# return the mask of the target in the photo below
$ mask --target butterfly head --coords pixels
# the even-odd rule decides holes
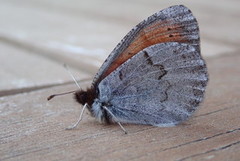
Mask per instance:
[[[79,90],[75,92],[74,96],[77,102],[83,105],[87,104],[86,103],[90,106],[91,106],[93,102],[96,97],[96,93],[94,89],[95,88],[89,88],[86,90]]]

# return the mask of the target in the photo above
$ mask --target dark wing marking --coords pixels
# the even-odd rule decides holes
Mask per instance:
[[[206,65],[199,52],[194,46],[186,44],[173,42],[163,43],[150,46],[129,59],[101,81],[98,86],[99,92],[99,100],[108,102],[110,111],[122,122],[144,124],[149,124],[159,126],[167,126],[179,123],[185,120],[195,111],[199,104],[203,99],[208,77]]]

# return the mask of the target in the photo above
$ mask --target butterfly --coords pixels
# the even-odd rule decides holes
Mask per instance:
[[[120,123],[144,124],[163,127],[176,125],[188,119],[203,100],[208,80],[208,74],[206,64],[200,53],[200,40],[198,23],[196,19],[188,8],[182,5],[175,5],[160,11],[154,14],[141,22],[128,33],[115,48],[99,69],[93,80],[91,87],[86,90],[81,89],[75,92],[75,100],[89,110],[92,116],[102,123],[117,123],[125,130]]]

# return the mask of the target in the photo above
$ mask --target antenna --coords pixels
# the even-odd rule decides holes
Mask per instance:
[[[80,86],[73,75],[70,71],[67,65],[65,64],[63,65],[66,70],[70,76],[71,76],[75,83],[78,87],[80,89],[81,89]]]
[[[47,99],[48,101],[55,97],[55,96],[59,96],[69,94],[76,92],[76,90],[72,91],[56,94],[50,95]]]
[[[65,64],[63,65],[65,69],[74,81],[78,88],[81,89],[80,86],[73,75],[70,71],[67,65]],[[55,96],[59,96],[69,94],[76,92],[76,90],[72,91],[56,94],[50,95],[47,99],[48,101],[55,97]]]
[[[83,117],[83,114],[85,110],[88,105],[87,102],[83,107],[78,119],[76,123],[70,127],[66,128],[66,130],[71,130],[77,127],[78,123],[79,124]],[[65,69],[74,81],[78,88],[81,89],[80,86],[73,75],[70,71],[67,65],[65,64],[63,65]],[[47,99],[48,101],[55,97],[56,96],[57,96],[73,93],[77,91],[78,90],[73,90],[75,91],[71,91],[57,94],[50,95]]]

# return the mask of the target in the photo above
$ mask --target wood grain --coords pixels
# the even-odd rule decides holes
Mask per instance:
[[[41,160],[45,158],[48,160],[137,160],[157,160],[160,158],[164,160],[198,160],[217,157],[221,156],[221,160],[237,159],[240,155],[236,153],[240,143],[240,128],[239,124],[240,120],[240,97],[239,92],[240,86],[238,82],[239,78],[238,74],[240,70],[236,64],[240,61],[240,55],[223,56],[215,59],[206,60],[209,65],[211,79],[207,90],[207,94],[205,102],[195,116],[188,121],[178,126],[169,128],[159,128],[150,126],[134,125],[124,125],[129,132],[126,136],[117,125],[102,125],[86,114],[80,125],[77,129],[69,131],[64,129],[76,120],[81,107],[69,96],[54,99],[50,102],[46,102],[46,97],[52,93],[74,89],[74,86],[66,86],[51,88],[34,92],[1,98],[1,119],[0,128],[2,129],[0,134],[1,140],[0,152],[1,160]],[[221,78],[223,72],[227,80],[228,87],[226,89],[226,80]],[[218,66],[223,61],[229,65]],[[80,84],[86,87],[90,83]],[[220,154],[225,153],[225,155]]]
[[[31,161],[36,160],[125,160],[203,160],[238,161],[240,156],[240,79],[239,73],[240,51],[239,45],[240,35],[236,33],[239,27],[239,1],[233,0],[228,1],[220,0],[206,1],[164,1],[154,0],[150,1],[136,0],[126,2],[105,0],[99,1],[95,0],[83,2],[69,1],[52,1],[44,0],[38,1],[22,0],[21,3],[17,0],[1,1],[0,10],[0,56],[1,60],[0,101],[0,161],[21,160]],[[129,132],[126,136],[118,125],[102,125],[96,121],[86,112],[81,123],[75,130],[64,130],[76,121],[82,107],[74,101],[71,95],[59,97],[47,102],[47,97],[52,94],[77,89],[74,84],[67,84],[70,80],[66,72],[59,67],[65,59],[78,79],[92,77],[96,70],[119,41],[132,27],[146,17],[159,10],[180,3],[190,8],[199,21],[203,55],[206,59],[209,70],[210,79],[205,100],[199,109],[191,119],[176,127],[165,128],[137,125],[123,125]],[[81,88],[85,88],[90,85],[91,81],[80,81]],[[24,87],[20,86],[23,78],[27,82]]]

